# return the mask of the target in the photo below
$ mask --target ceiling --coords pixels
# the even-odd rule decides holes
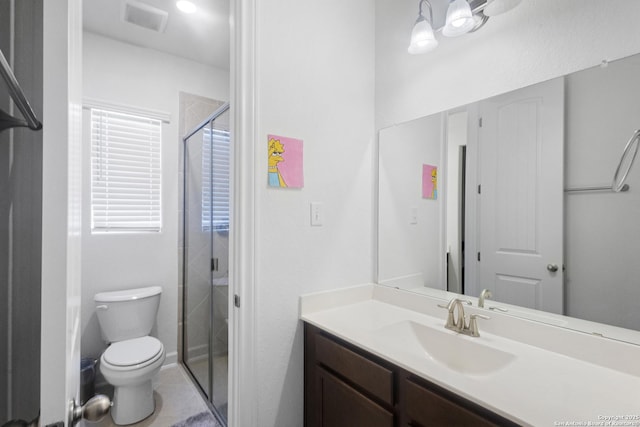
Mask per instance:
[[[198,8],[198,12],[191,14],[185,14],[176,9],[175,0],[135,0],[134,2],[143,3],[168,12],[166,28],[162,33],[145,28],[123,21],[122,17],[125,0],[83,0],[83,20],[84,30],[127,43],[157,50],[223,69],[229,70],[230,33],[229,14],[229,0],[191,0]]]

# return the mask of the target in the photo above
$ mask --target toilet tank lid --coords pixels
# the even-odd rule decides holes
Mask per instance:
[[[95,294],[94,299],[95,302],[113,302],[130,301],[154,296],[162,293],[162,288],[159,286],[151,286],[142,288],[130,289],[117,291],[103,292]]]

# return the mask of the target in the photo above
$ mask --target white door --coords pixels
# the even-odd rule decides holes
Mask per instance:
[[[480,281],[478,289],[486,288],[492,291],[495,300],[556,313],[563,313],[563,192],[564,80],[560,78],[489,99],[480,104],[481,126],[479,130],[479,191],[480,215],[478,267]]]
[[[70,401],[78,398],[80,377],[80,284],[81,278],[80,249],[80,237],[81,155],[81,102],[82,96],[81,59],[82,16],[80,0],[43,1],[43,39],[44,43],[43,66],[43,199],[42,226],[41,381],[40,387],[41,421],[42,426],[62,421],[67,424]]]

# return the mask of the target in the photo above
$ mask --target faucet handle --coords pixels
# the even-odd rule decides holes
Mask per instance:
[[[458,302],[463,303],[468,305],[472,305],[472,302],[469,300],[461,300],[457,298],[453,298],[453,299],[449,301],[446,305],[441,304],[437,304],[438,307],[452,311],[453,308],[456,302]]]
[[[477,318],[480,318],[485,320],[489,320],[490,318],[490,317],[485,315],[479,314],[471,314],[470,317],[471,320],[473,320]]]
[[[446,305],[438,304],[436,305],[440,308],[446,309],[448,312],[445,328],[453,328],[455,325],[455,321],[453,315],[453,307],[450,303]]]
[[[491,319],[489,318],[491,317],[480,314],[471,314],[470,317],[468,329],[472,337],[480,337],[477,325],[477,318],[487,320]]]
[[[488,307],[489,310],[497,311],[502,312],[508,312],[508,309],[495,306]]]

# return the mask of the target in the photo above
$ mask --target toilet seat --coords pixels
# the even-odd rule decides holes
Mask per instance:
[[[158,339],[148,336],[122,341],[113,343],[106,349],[101,358],[103,363],[108,364],[111,369],[118,370],[126,370],[143,368],[153,363],[163,356],[163,345]]]

